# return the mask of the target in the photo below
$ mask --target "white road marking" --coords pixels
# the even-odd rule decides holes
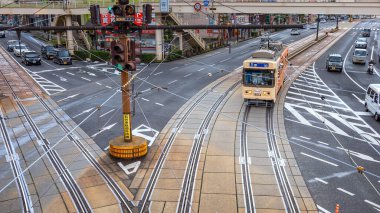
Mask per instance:
[[[105,151],[109,149],[109,146],[108,146],[103,149]]]
[[[144,98],[140,98],[143,100],[149,102],[150,100]]]
[[[196,71],[199,71],[197,72],[204,70],[206,68],[202,68]]]
[[[164,72],[159,72],[157,73],[153,74],[156,76],[163,73]]]
[[[91,80],[84,77],[80,77],[83,79],[87,81],[91,81]]]
[[[101,86],[102,84],[98,82],[96,82],[96,84]]]
[[[312,126],[312,124],[306,119],[297,111],[289,104],[285,102],[285,108],[293,114],[299,121],[305,125]]]
[[[319,178],[313,178],[316,180],[324,184],[328,184],[328,182],[323,180]]]
[[[142,93],[147,92],[151,90],[152,89],[146,89],[142,91],[140,92]]]
[[[370,59],[373,60],[374,46],[372,46],[371,55]]]
[[[191,73],[188,74],[183,77],[187,77],[193,74]]]
[[[319,212],[326,213],[331,213],[331,212],[318,205],[317,204],[317,209],[318,207]]]
[[[298,136],[307,140],[310,140],[310,138],[302,136]]]
[[[116,109],[111,109],[111,110],[99,116],[100,117],[102,117],[114,111]]]
[[[69,72],[65,72],[68,74],[74,76],[76,74]]]
[[[362,104],[364,104],[365,101],[364,101],[357,96],[356,94],[351,94]]]
[[[81,115],[89,112],[95,108],[93,107],[91,108],[90,108],[86,110],[85,110],[78,114],[72,117],[73,118],[75,118]]]
[[[72,98],[77,96],[80,94],[74,94],[76,95],[72,95],[65,98],[61,99],[55,102],[58,102],[56,103],[61,102],[70,98]]]
[[[96,133],[91,136],[93,138],[94,138],[99,134],[100,134],[105,131],[108,130],[109,130],[118,123],[113,123],[115,124],[112,124],[108,126],[102,128]]]
[[[88,73],[88,75],[92,76],[96,76],[96,74],[90,72],[86,72]]]
[[[176,80],[174,80],[170,82],[169,81],[168,85],[172,84],[178,81]]]
[[[360,153],[347,149],[342,148],[340,147],[336,147],[336,148],[344,151],[350,154],[351,155],[353,155],[364,160],[370,161],[378,163],[380,163],[380,161],[376,160],[372,157],[368,155]]]
[[[318,160],[325,163],[333,166],[338,167],[338,165],[334,163],[330,162],[326,160],[324,160],[314,156],[301,152],[300,154],[301,154],[308,157]]]
[[[156,102],[155,104],[161,106],[165,106],[163,104],[159,103]]]
[[[230,60],[232,58],[228,58],[220,61],[218,62],[224,62]]]
[[[32,73],[37,73],[35,74],[40,73],[51,72],[63,70],[68,69],[77,69],[82,67],[69,67],[67,68],[58,68],[49,70],[45,70],[34,72]]]
[[[329,144],[324,142],[318,141],[317,142],[324,145],[329,146]]]
[[[338,189],[340,191],[345,193],[351,196],[354,196],[355,194],[346,190],[345,190],[341,188],[335,188]]]
[[[127,175],[129,175],[136,172],[139,167],[141,163],[141,161],[137,161],[135,162],[134,162],[124,166],[122,163],[123,162],[118,162],[118,164]]]
[[[372,116],[374,115],[370,112],[354,112],[356,115],[361,116]]]
[[[360,88],[364,91],[365,91],[367,90],[360,85],[354,80],[352,79],[350,75],[348,75],[345,68],[345,64],[347,60],[348,54],[352,51],[350,50],[354,47],[353,44],[347,53],[344,60],[343,65],[343,71],[348,78]]]
[[[147,126],[143,124],[141,125],[133,130],[132,129],[132,133],[135,137],[136,136],[142,137],[149,141],[148,146],[151,146],[159,134],[159,132],[158,131]],[[149,135],[143,133],[150,133]],[[153,137],[152,135],[153,133]]]
[[[169,70],[173,70],[179,68],[177,67],[172,67],[174,68],[170,68]]]
[[[105,86],[106,88],[111,89],[113,88],[109,86]]]

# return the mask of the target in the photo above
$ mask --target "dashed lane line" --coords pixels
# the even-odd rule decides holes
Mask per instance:
[[[172,67],[174,68],[170,68],[169,70],[173,70],[179,68],[177,67]]]
[[[321,141],[316,141],[319,143],[324,145],[329,146],[329,144]]]
[[[140,98],[143,100],[149,102],[150,100],[144,98]]]
[[[190,73],[186,75],[183,77],[187,77],[192,75],[192,73]]]
[[[172,84],[178,81],[176,80],[174,80],[170,82],[169,81],[168,85]]]
[[[336,164],[320,158],[316,157],[312,155],[311,155],[301,152],[302,153],[299,153],[303,155],[314,159],[325,163],[333,166],[337,167],[340,166]]]
[[[338,188],[336,189],[342,192],[351,196],[354,196],[355,194],[341,188]]]
[[[157,73],[153,74],[156,76],[163,73],[164,72],[159,72]]]
[[[324,184],[328,184],[328,182],[323,180],[319,178],[314,178],[315,180],[320,182]]]
[[[114,109],[112,109],[107,112],[99,116],[99,117],[103,117],[108,114],[116,110]]]
[[[165,106],[163,104],[159,103],[156,102],[155,104],[161,106]]]
[[[61,102],[68,99],[73,98],[79,95],[79,92],[78,94],[72,95],[64,98],[57,101],[56,100],[57,104],[59,102]]]
[[[206,68],[202,68],[196,71],[199,71],[197,72],[204,70]]]
[[[300,137],[307,140],[310,140],[310,138],[303,136],[298,136]]]
[[[92,82],[91,81],[91,80],[87,78],[83,77],[80,77],[84,80]]]
[[[319,212],[326,213],[331,213],[331,212],[318,205],[317,204],[317,209],[318,207]]]

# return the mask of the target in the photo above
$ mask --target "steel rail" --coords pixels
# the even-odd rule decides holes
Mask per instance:
[[[252,213],[256,212],[253,194],[252,188],[252,184],[249,166],[248,155],[247,133],[247,126],[248,118],[250,110],[250,106],[245,106],[244,114],[243,117],[242,128],[240,134],[240,155],[243,161],[245,162],[241,163],[242,175],[241,173],[243,184],[243,190],[245,202],[246,210],[247,213]]]
[[[209,126],[214,115],[216,111],[222,102],[233,89],[240,85],[241,80],[238,80],[223,93],[215,102],[209,110],[202,122],[200,127],[197,132],[195,136],[194,142],[190,153],[188,163],[186,169],[182,188],[178,206],[177,207],[177,211],[182,213],[191,211],[191,207],[193,194],[195,183],[195,179],[201,151],[202,145],[206,135],[205,131]]]
[[[229,79],[227,78],[226,78],[214,85],[211,89],[206,91],[191,104],[190,108],[188,108],[184,115],[173,129],[169,137],[162,150],[162,154],[160,156],[148,181],[147,186],[142,196],[142,198],[139,204],[140,213],[142,213],[146,211],[148,211],[145,206],[147,202],[151,197],[154,188],[157,182],[160,173],[164,163],[166,159],[170,149],[175,140],[176,137],[180,131],[182,129],[183,125],[188,118],[189,116],[196,106],[200,105],[199,104],[209,92],[209,91],[214,89],[221,84],[227,80]]]
[[[285,207],[286,212],[296,213],[300,212],[299,206],[292,190],[291,185],[288,178],[286,174],[284,162],[279,159],[281,159],[281,155],[278,147],[273,125],[273,109],[269,107],[266,111],[266,117],[267,139],[268,145],[272,166],[274,170],[276,179],[278,183],[279,188],[282,195]]]
[[[22,202],[24,212],[32,213],[34,212],[32,199],[31,199],[29,190],[23,173],[19,162],[19,158],[12,144],[12,142],[6,126],[5,119],[2,113],[0,107],[0,124],[1,134],[4,140],[4,143],[11,167],[14,177],[17,177],[17,184],[16,184],[20,194]]]

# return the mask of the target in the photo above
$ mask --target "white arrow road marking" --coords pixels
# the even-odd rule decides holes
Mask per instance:
[[[327,164],[329,164],[333,166],[337,167],[340,166],[336,164],[328,161],[326,160],[324,160],[320,158],[313,156],[302,152],[299,154],[301,154],[308,157],[318,160]]]
[[[151,146],[159,134],[159,132],[158,131],[147,126],[143,124],[132,130],[132,135],[142,137],[149,141],[148,146]],[[145,134],[148,133],[153,133],[153,136]]]
[[[78,114],[72,117],[73,118],[75,118],[81,115],[89,112],[95,108],[93,106],[92,108],[85,110]]]
[[[353,155],[360,158],[364,160],[370,161],[378,163],[380,163],[380,161],[374,159],[373,157],[360,153],[350,150],[339,147],[336,147],[336,148],[344,151],[350,154],[351,155]]]
[[[124,166],[121,162],[118,162],[118,164],[127,175],[129,175],[136,172],[139,167],[141,163],[141,161],[137,161],[137,162],[132,163]]]
[[[115,124],[112,124],[108,126],[104,127],[96,133],[91,136],[93,138],[94,138],[99,134],[100,134],[105,131],[110,129],[118,123],[113,123]]]
[[[70,98],[72,98],[77,96],[80,94],[74,94],[76,95],[72,95],[65,98],[61,99],[55,102],[61,102]]]

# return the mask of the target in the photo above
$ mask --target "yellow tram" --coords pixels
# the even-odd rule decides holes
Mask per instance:
[[[259,49],[252,53],[252,57],[243,62],[242,81],[242,94],[244,101],[247,105],[266,106],[272,106],[276,101],[277,95],[283,84],[288,61],[288,48],[281,43],[277,44],[274,44],[271,49]]]

